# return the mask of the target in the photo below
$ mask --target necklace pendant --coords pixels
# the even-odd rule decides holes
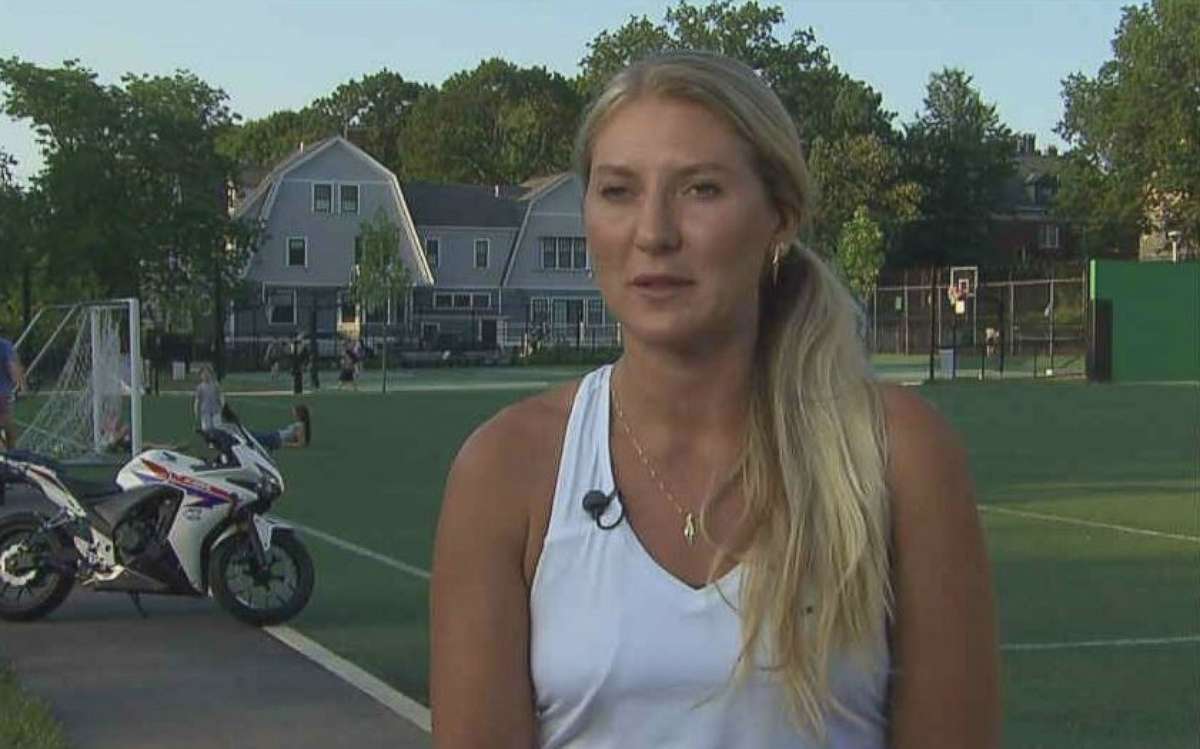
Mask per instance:
[[[694,521],[694,517],[692,511],[685,514],[685,521],[683,530],[683,534],[686,542],[689,546],[693,545],[696,532]]]

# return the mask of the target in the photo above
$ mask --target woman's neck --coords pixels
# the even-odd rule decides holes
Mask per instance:
[[[612,387],[627,420],[645,435],[644,440],[649,443],[656,443],[667,451],[681,441],[741,440],[749,408],[752,376],[753,350],[745,347],[732,347],[699,355],[682,356],[650,349],[628,340],[625,352],[614,367]]]

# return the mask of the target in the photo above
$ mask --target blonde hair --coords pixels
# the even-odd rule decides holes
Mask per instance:
[[[735,672],[735,685],[759,667],[771,671],[784,691],[796,727],[822,737],[830,709],[850,715],[833,694],[828,675],[834,654],[852,654],[863,667],[876,666],[893,606],[889,560],[890,520],[885,485],[886,440],[880,396],[858,333],[859,313],[851,294],[821,258],[792,236],[764,275],[746,447],[739,466],[745,500],[743,519],[752,531],[751,544],[738,556],[743,569],[739,606],[743,642]],[[589,109],[576,140],[575,169],[587,189],[594,139],[601,128],[622,105],[645,95],[675,98],[699,104],[727,120],[753,151],[756,167],[777,210],[797,227],[811,216],[811,192],[797,128],[781,102],[751,69],[733,60],[708,52],[675,52],[638,61],[615,76]]]

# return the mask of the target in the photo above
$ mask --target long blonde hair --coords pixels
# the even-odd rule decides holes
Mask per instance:
[[[890,520],[885,485],[886,441],[881,402],[858,331],[859,313],[851,294],[819,256],[792,237],[764,274],[746,447],[740,465],[745,504],[743,519],[752,531],[751,544],[738,556],[743,569],[739,606],[742,625],[742,648],[735,672],[735,685],[757,668],[768,668],[784,689],[795,725],[821,737],[829,710],[846,711],[833,694],[829,679],[833,654],[854,654],[865,668],[877,663],[893,607],[889,560]],[[575,168],[586,188],[590,174],[592,145],[599,130],[621,105],[648,94],[698,103],[727,120],[753,150],[756,167],[778,211],[798,226],[810,217],[812,195],[796,126],[777,96],[745,65],[713,53],[675,52],[637,62],[616,75],[589,109],[576,140]]]

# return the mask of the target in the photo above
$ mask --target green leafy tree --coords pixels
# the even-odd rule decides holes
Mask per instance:
[[[394,172],[402,173],[405,154],[400,151],[400,136],[406,124],[412,107],[421,96],[433,90],[430,86],[407,81],[400,75],[386,69],[340,84],[330,95],[314,101],[311,108],[323,118],[336,124],[335,132],[343,133],[352,141]]]
[[[561,171],[569,167],[573,134],[581,112],[581,99],[572,85],[560,75],[540,67],[520,68],[496,57],[483,62],[473,70],[452,75],[437,93],[427,93],[414,104],[400,144],[406,162],[401,173],[405,178],[468,183],[518,183],[533,176]]]
[[[0,81],[8,86],[5,112],[33,122],[46,165],[35,178],[37,244],[47,254],[50,277],[80,274],[94,278],[104,296],[137,296],[153,301],[155,307],[208,315],[212,321],[218,370],[222,367],[223,337],[222,315],[225,291],[240,275],[256,242],[258,228],[239,225],[229,218],[228,186],[234,183],[236,164],[216,151],[216,140],[233,125],[234,117],[226,105],[227,95],[184,70],[169,76],[124,75],[119,86],[100,86],[92,72],[70,60],[59,68],[43,68],[14,58],[0,61]]]
[[[836,264],[851,288],[860,299],[864,299],[874,290],[885,261],[883,232],[871,217],[866,206],[858,206],[851,219],[844,224],[837,242]]]
[[[361,255],[357,258],[351,286],[351,293],[360,303],[364,311],[381,310],[386,312],[393,303],[406,297],[411,283],[411,275],[401,256],[400,228],[389,219],[382,209],[378,209],[372,219],[360,223],[360,239]],[[382,358],[383,374],[383,391],[387,389],[387,360],[388,338],[387,326],[385,321]]]
[[[269,169],[296,150],[303,143],[310,144],[341,131],[338,120],[328,113],[307,107],[298,111],[280,110],[265,117],[230,128],[218,137],[218,151],[242,167],[263,170]]]
[[[1194,245],[1200,241],[1200,5],[1194,0],[1157,0],[1125,8],[1112,43],[1113,56],[1090,78],[1078,72],[1063,80],[1064,113],[1056,131],[1072,146],[1058,197],[1059,211],[1086,229],[1082,234],[1085,252],[1092,255],[1130,242],[1130,237],[1153,227],[1179,232],[1181,244]]]
[[[912,225],[905,239],[905,257],[911,262],[946,262],[976,263],[985,262],[991,241],[990,216],[1002,200],[1005,183],[1014,173],[1015,140],[1009,128],[1002,123],[994,105],[985,102],[968,74],[959,69],[947,68],[930,76],[923,111],[907,128],[904,151],[907,175],[923,189],[919,220]]]

